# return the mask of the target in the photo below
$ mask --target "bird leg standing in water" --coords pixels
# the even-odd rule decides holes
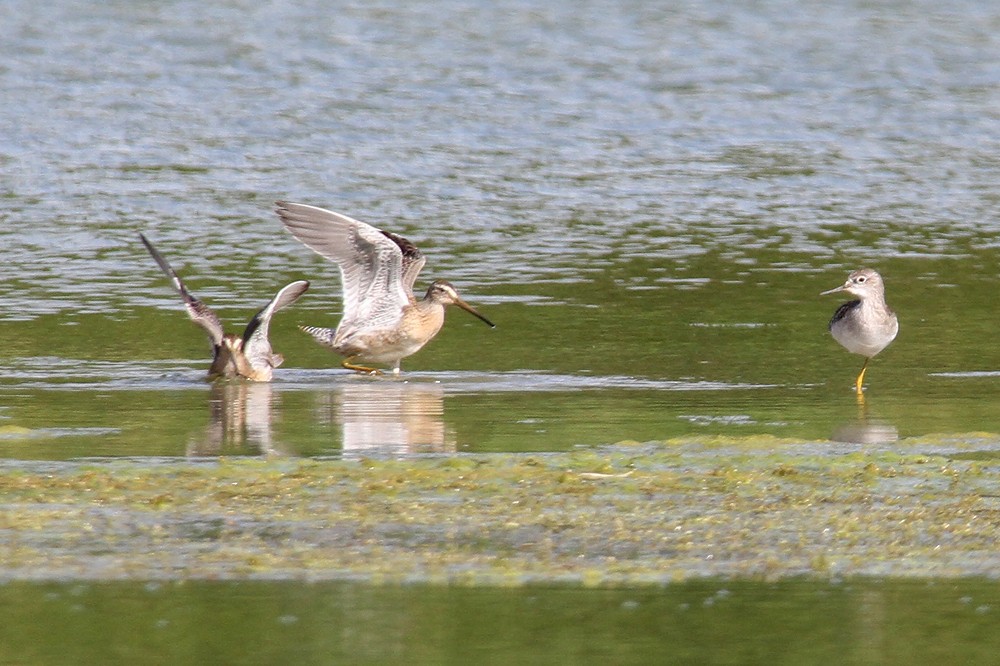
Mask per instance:
[[[866,358],[862,368],[856,380],[855,384],[856,392],[860,394],[862,393],[862,387],[863,381],[867,368],[868,364],[871,359],[870,357]]]
[[[383,373],[380,369],[357,365],[352,362],[353,357],[342,360],[341,364],[343,368],[358,372],[375,375],[382,375]],[[394,370],[397,375],[399,372],[398,368]]]

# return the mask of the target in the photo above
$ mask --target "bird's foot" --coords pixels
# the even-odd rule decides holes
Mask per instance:
[[[366,366],[358,365],[352,362],[351,359],[342,360],[342,367],[357,372],[372,375],[382,375],[382,371],[376,368]]]

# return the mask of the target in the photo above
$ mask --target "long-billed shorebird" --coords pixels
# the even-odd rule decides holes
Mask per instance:
[[[442,280],[432,282],[424,297],[418,300],[413,293],[414,283],[426,260],[417,247],[405,238],[332,211],[297,203],[277,202],[276,211],[285,227],[301,242],[318,254],[336,263],[341,271],[343,295],[343,316],[337,328],[300,327],[323,345],[343,356],[342,367],[355,371],[379,374],[378,370],[358,363],[391,364],[394,373],[399,374],[401,359],[414,354],[438,333],[443,325],[446,305],[455,305],[474,315],[493,328],[493,323],[461,298],[451,284]]]
[[[851,273],[842,286],[821,293],[825,295],[843,291],[856,296],[857,300],[846,302],[837,309],[829,324],[830,333],[847,351],[865,356],[865,362],[855,382],[856,393],[862,395],[862,384],[869,361],[892,342],[898,333],[898,322],[896,313],[886,304],[884,282],[877,271],[867,268],[862,268]]]
[[[144,235],[140,233],[141,241],[162,270],[171,280],[174,287],[183,299],[188,313],[193,322],[205,330],[212,346],[213,360],[208,373],[209,379],[241,377],[256,381],[270,381],[275,368],[283,362],[283,356],[273,352],[269,340],[269,324],[274,313],[296,301],[309,287],[309,281],[295,281],[282,288],[269,303],[256,314],[247,325],[242,336],[226,334],[218,317],[212,310],[190,293],[181,279],[164,258]]]

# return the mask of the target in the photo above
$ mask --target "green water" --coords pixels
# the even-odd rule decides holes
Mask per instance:
[[[343,584],[217,583],[149,584],[8,584],[0,588],[0,606],[10,618],[0,630],[0,658],[6,663],[214,663],[408,663],[412,664],[521,663],[665,663],[884,664],[995,663],[998,646],[995,628],[1000,596],[996,583],[975,580],[942,583],[845,581],[829,584],[790,581],[781,583],[707,582],[634,590],[545,587],[517,589],[476,589],[437,587],[374,587]]]
[[[696,434],[771,435],[808,440],[831,438],[843,425],[875,421],[908,438],[932,433],[1000,432],[1000,353],[989,343],[991,286],[998,271],[989,252],[978,251],[960,260],[896,260],[882,265],[891,303],[900,313],[901,333],[892,346],[872,362],[864,408],[859,408],[850,387],[862,361],[840,348],[826,332],[826,321],[840,300],[817,294],[842,280],[848,265],[792,273],[770,268],[749,275],[718,257],[702,257],[692,271],[705,280],[694,287],[629,288],[653,281],[659,270],[647,262],[624,262],[601,280],[577,279],[572,285],[538,284],[532,288],[540,303],[493,302],[510,287],[502,284],[479,288],[474,296],[500,325],[493,331],[459,311],[451,313],[444,331],[422,351],[405,361],[402,379],[357,377],[336,366],[336,359],[294,328],[297,323],[335,323],[330,294],[311,296],[276,319],[271,341],[288,359],[270,385],[208,385],[202,378],[208,363],[202,334],[178,308],[135,308],[119,315],[44,315],[30,321],[3,321],[0,331],[17,355],[8,359],[0,389],[5,394],[0,449],[9,457],[55,459],[88,456],[164,456],[278,453],[290,455],[395,454],[410,452],[491,451],[547,451],[633,439],[643,441]],[[221,315],[236,322],[249,313],[226,309]]]

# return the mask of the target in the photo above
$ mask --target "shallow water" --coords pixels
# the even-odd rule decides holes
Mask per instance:
[[[0,607],[18,607],[14,622],[0,627],[0,656],[18,663],[135,663],[204,663],[205,659],[243,663],[419,663],[423,664],[508,663],[527,659],[535,663],[743,663],[825,664],[838,663],[934,664],[942,662],[993,663],[998,645],[994,629],[1000,600],[996,584],[977,580],[942,583],[843,581],[819,585],[794,581],[779,583],[697,583],[633,590],[564,588],[477,589],[418,586],[362,586],[350,584],[211,583],[157,584],[10,584],[0,588]],[[118,618],[97,633],[93,629],[105,617]]]
[[[911,436],[970,433],[994,442],[1000,429],[1000,349],[994,344],[1000,227],[1000,10],[986,2],[727,2],[665,4],[634,2],[374,2],[353,6],[316,2],[14,2],[0,6],[0,318],[0,456],[11,461],[236,455],[389,456],[457,451],[548,451],[620,441],[710,435],[777,435],[795,443],[829,439],[906,445]],[[340,309],[337,271],[282,231],[271,209],[275,199],[297,200],[338,210],[410,237],[429,257],[421,283],[444,276],[499,326],[494,331],[456,310],[437,339],[403,364],[403,379],[352,377],[295,325],[335,325]],[[136,232],[147,233],[201,297],[236,331],[283,283],[312,279],[312,291],[273,322],[272,342],[287,360],[271,385],[207,385],[206,342],[140,244]],[[900,338],[872,363],[863,407],[850,390],[862,360],[840,349],[825,330],[839,298],[818,296],[862,264],[880,269],[901,322]],[[265,595],[311,594],[295,586]]]
[[[614,441],[714,433],[828,438],[845,424],[875,420],[904,437],[929,432],[1000,431],[992,294],[1000,277],[996,255],[998,156],[996,13],[975,3],[901,5],[766,3],[751,9],[720,1],[667,9],[636,3],[547,4],[385,3],[333,10],[320,3],[106,3],[99,9],[63,1],[42,10],[26,2],[5,6],[2,83],[12,100],[0,113],[0,159],[5,166],[0,325],[5,456],[49,458],[114,455],[185,455],[218,451],[218,419],[248,418],[242,434],[223,428],[225,451],[331,455],[360,447],[389,455],[420,450],[549,450]],[[340,296],[336,270],[284,234],[270,208],[281,197],[328,206],[407,235],[429,255],[425,277],[446,276],[500,325],[494,331],[456,310],[439,338],[403,364],[408,384],[351,378],[294,326],[336,324]],[[200,295],[237,330],[280,286],[296,277],[313,280],[312,292],[274,321],[273,342],[288,360],[271,388],[213,389],[201,383],[206,344],[135,237],[140,229],[150,235]],[[862,263],[879,267],[901,320],[900,338],[873,363],[866,413],[859,415],[849,388],[862,360],[841,350],[824,331],[838,298],[817,296]],[[351,424],[376,406],[386,413],[362,434]]]
[[[768,433],[799,438],[827,438],[843,424],[875,418],[905,437],[928,432],[998,431],[1000,353],[991,345],[998,223],[993,185],[1000,174],[995,13],[975,3],[898,5],[769,3],[750,9],[719,2],[667,9],[636,3],[547,4],[382,3],[333,11],[319,3],[107,3],[100,8],[62,1],[42,11],[27,2],[5,7],[3,85],[13,100],[0,114],[4,185],[2,294],[4,420],[13,430],[0,442],[9,456],[180,455],[218,451],[217,420],[248,417],[252,433],[224,437],[228,451],[328,454],[364,447],[392,455],[411,450],[535,450],[695,433]],[[456,311],[440,337],[404,364],[408,384],[350,378],[294,325],[337,323],[337,271],[284,234],[270,208],[281,197],[332,207],[409,236],[428,254],[427,278],[445,275],[500,325],[495,331]],[[272,339],[288,360],[272,387],[222,390],[201,384],[206,344],[135,237],[140,229],[150,235],[200,295],[236,330],[279,286],[296,277],[314,280],[310,294],[276,320]],[[859,417],[849,388],[862,360],[845,353],[824,331],[838,298],[817,296],[862,263],[879,267],[901,320],[901,334],[870,371],[867,412]],[[350,424],[375,406],[387,412],[363,435]]]

